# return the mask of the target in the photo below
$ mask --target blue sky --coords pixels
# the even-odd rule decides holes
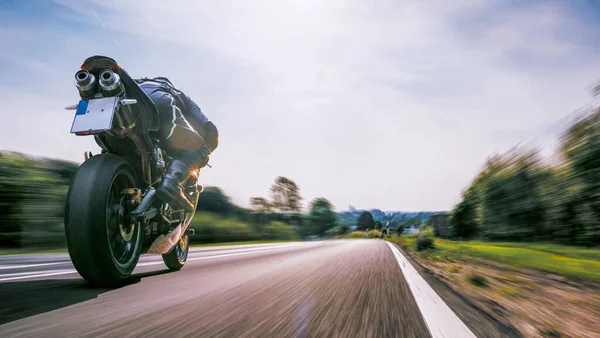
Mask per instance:
[[[72,113],[62,109],[78,100],[72,76],[87,56],[101,54],[113,57],[134,76],[168,76],[192,97],[221,130],[221,145],[212,158],[213,168],[203,171],[203,183],[222,187],[237,204],[246,205],[250,196],[266,196],[274,177],[284,174],[297,182],[306,200],[325,195],[340,210],[349,206],[395,210],[438,210],[451,208],[490,154],[508,150],[519,142],[544,148],[544,153],[551,153],[567,115],[590,102],[589,87],[600,78],[600,6],[591,1],[505,1],[495,0],[415,1],[301,0],[285,1],[136,1],[100,0],[14,1],[0,2],[0,95],[1,103],[0,148],[81,162],[84,150],[98,151],[93,139],[69,135]]]

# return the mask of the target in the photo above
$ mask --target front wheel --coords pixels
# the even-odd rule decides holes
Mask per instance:
[[[65,232],[69,254],[74,265],[81,276],[92,283],[112,286],[117,285],[132,273],[139,259],[141,252],[142,233],[138,224],[128,219],[129,199],[121,193],[125,190],[138,187],[135,173],[129,164],[119,156],[112,154],[103,154],[95,156],[84,162],[77,172],[68,193],[65,212]]]
[[[166,254],[162,255],[163,260],[165,264],[169,269],[173,271],[177,271],[181,269],[185,264],[188,255],[189,249],[189,237],[186,233],[180,237],[178,242],[170,252]]]
[[[186,193],[190,196],[190,200],[194,206],[194,210],[190,213],[185,214],[183,223],[183,227],[186,231],[180,238],[177,244],[176,243],[170,252],[162,255],[163,261],[168,268],[173,271],[178,271],[182,269],[188,257],[190,241],[189,236],[187,233],[188,228],[195,214],[195,211],[198,204],[198,199],[202,189],[197,183],[199,175],[199,170],[195,170],[190,175],[186,184]]]

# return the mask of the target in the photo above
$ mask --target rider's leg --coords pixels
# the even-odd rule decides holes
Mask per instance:
[[[157,190],[157,196],[164,201],[169,203],[178,209],[183,209],[189,212],[193,210],[193,205],[186,197],[182,182],[187,179],[191,171],[206,165],[210,153],[203,139],[186,120],[172,95],[159,87],[147,86],[142,85],[142,87],[150,97],[158,109],[161,121],[160,134],[161,145],[174,159],[171,163],[163,180]]]
[[[208,157],[202,155],[203,151],[201,148],[200,150],[180,152],[170,164],[164,177],[160,185],[157,189],[157,196],[162,200],[171,204],[176,209],[183,209],[187,212],[192,212],[194,207],[185,194],[185,189],[182,184],[189,176],[192,170],[200,168],[205,165]]]

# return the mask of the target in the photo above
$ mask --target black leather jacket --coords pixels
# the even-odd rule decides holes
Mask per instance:
[[[211,152],[217,148],[219,140],[218,139],[219,135],[217,127],[207,118],[200,108],[190,97],[180,90],[166,77],[156,77],[154,78],[143,78],[134,80],[138,83],[144,83],[145,88],[156,86],[169,93],[174,97],[176,105],[181,111],[185,118],[190,124],[200,135],[204,137],[206,143]]]

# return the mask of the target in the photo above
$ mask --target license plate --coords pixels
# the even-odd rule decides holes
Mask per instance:
[[[118,101],[118,97],[109,97],[87,100],[82,100],[80,101],[72,124],[71,133],[82,135],[86,135],[98,133],[112,128],[114,113],[116,109]]]

